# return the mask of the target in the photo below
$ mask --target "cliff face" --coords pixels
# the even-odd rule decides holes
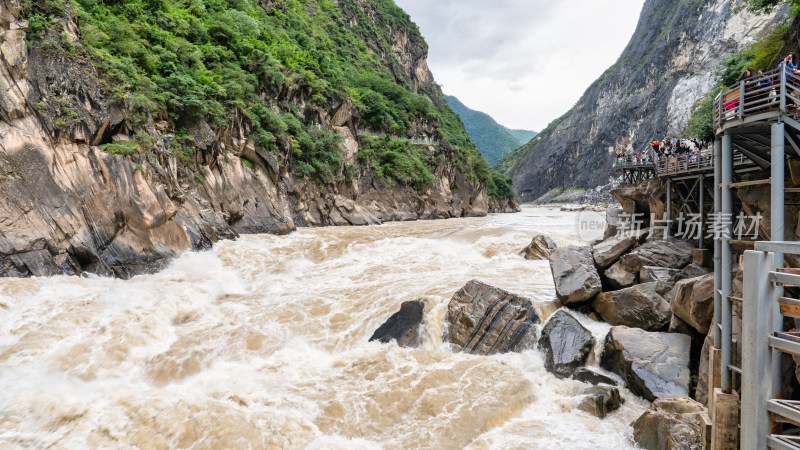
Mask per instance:
[[[767,15],[755,15],[745,10],[736,11],[737,3],[724,0],[646,0],[636,31],[617,62],[587,90],[577,104],[566,114],[552,123],[534,140],[503,159],[498,165],[512,178],[523,201],[532,201],[556,186],[590,188],[607,183],[613,178],[612,163],[615,150],[641,148],[652,138],[665,136],[680,137],[690,115],[691,107],[717,82],[715,70],[722,60],[743,49],[760,33],[785,23],[788,18],[788,8],[784,6]]]
[[[242,113],[228,118],[224,125],[191,114],[177,119],[161,113],[133,123],[131,101],[114,97],[90,58],[64,50],[81,39],[78,19],[67,1],[57,29],[36,43],[27,40],[30,24],[22,19],[18,0],[0,0],[0,198],[0,276],[41,276],[90,272],[124,277],[158,268],[168,259],[185,250],[209,248],[215,241],[247,233],[287,233],[302,226],[361,225],[392,221],[485,215],[490,207],[485,185],[466,176],[435,120],[414,120],[411,135],[440,143],[415,147],[431,165],[434,181],[418,189],[376,176],[376,164],[361,154],[362,146],[358,133],[360,114],[350,99],[329,99],[327,108],[311,108],[311,90],[299,86],[280,88],[270,100],[277,112],[291,110],[304,121],[339,135],[342,176],[326,183],[297,175],[297,147],[288,136],[277,136],[276,150],[268,151],[255,144],[253,120]],[[427,47],[421,39],[398,27],[390,30],[389,41],[371,40],[371,50],[390,61],[390,70],[400,82],[405,80],[421,92],[438,93],[426,63]],[[340,8],[353,24],[371,10],[370,2],[348,2]],[[145,152],[116,151],[135,138],[149,141]],[[176,151],[176,143],[191,147],[191,151]],[[48,44],[53,32],[62,45]],[[514,209],[513,203],[496,206]],[[276,7],[267,0],[264,7]]]

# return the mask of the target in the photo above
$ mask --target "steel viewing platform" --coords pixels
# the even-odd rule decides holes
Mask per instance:
[[[613,169],[622,174],[626,182],[633,183],[655,176],[664,181],[667,189],[667,221],[671,224],[674,211],[700,215],[704,231],[713,215],[715,234],[707,239],[713,242],[714,293],[713,346],[710,350],[708,378],[710,433],[706,440],[712,449],[800,449],[800,401],[782,398],[782,355],[800,357],[800,333],[783,329],[787,319],[795,319],[795,328],[800,329],[800,300],[792,298],[791,292],[800,287],[800,269],[785,269],[786,263],[800,266],[800,242],[785,242],[786,206],[800,206],[800,164],[800,74],[780,68],[736,84],[721,92],[714,100],[713,122],[716,136],[712,152],[659,158],[650,148],[639,158],[617,158]],[[759,241],[734,241],[733,221],[719,222],[721,217],[735,218],[740,215],[766,215],[767,225],[756,227]],[[737,193],[757,185],[770,186],[769,204],[744,204]],[[741,299],[733,295],[733,263],[741,257],[744,285]],[[706,232],[701,232],[698,244],[702,250],[706,239]],[[786,166],[790,169],[792,187],[787,188]],[[792,230],[798,225],[793,222],[789,224]]]

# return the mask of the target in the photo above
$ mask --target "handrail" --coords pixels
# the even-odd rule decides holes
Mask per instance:
[[[782,66],[776,69],[766,72],[761,76],[755,76],[748,79],[742,80],[722,91],[714,98],[714,127],[718,130],[729,122],[738,122],[747,117],[771,111],[780,111],[785,113],[794,110],[800,109],[800,77]]]

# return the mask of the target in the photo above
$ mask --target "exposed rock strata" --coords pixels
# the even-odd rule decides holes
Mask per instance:
[[[535,140],[500,161],[500,166],[507,168],[523,201],[531,201],[553,188],[578,186],[589,188],[605,184],[617,177],[612,168],[616,150],[641,150],[653,138],[681,135],[689,117],[691,108],[715,82],[719,63],[747,46],[763,31],[782,25],[789,19],[787,6],[781,6],[772,14],[759,16],[739,7],[739,3],[726,0],[699,2],[692,0],[648,0],[644,4],[636,31],[617,62],[589,87],[573,109],[549,125]]]
[[[525,350],[535,347],[537,336],[537,326],[541,321],[539,311],[531,300],[488,285],[473,279],[454,295],[450,302],[444,319],[445,329],[444,341],[453,344],[455,350],[480,355],[487,355]]]
[[[363,225],[392,221],[482,216],[490,209],[485,187],[473,184],[458,168],[448,143],[426,149],[432,157],[441,154],[433,185],[418,192],[411,188],[389,186],[356,159],[359,115],[351,101],[332,101],[327,112],[306,108],[307,91],[282,90],[274,99],[276,111],[282,105],[296,109],[309,121],[341,135],[344,157],[358,172],[351,180],[323,185],[295,177],[289,141],[277,143],[282,150],[275,155],[258,147],[252,138],[253,122],[246,116],[233,117],[229,126],[217,127],[201,119],[187,119],[181,124],[197,149],[189,162],[175,157],[175,136],[170,124],[162,118],[151,118],[135,128],[129,120],[132,106],[125,100],[112,101],[94,66],[82,58],[75,58],[58,46],[25,45],[27,24],[19,19],[20,7],[17,1],[0,0],[0,135],[0,223],[0,276],[42,276],[88,272],[125,277],[135,273],[157,270],[170,258],[188,249],[207,249],[216,241],[251,233],[288,233],[300,226]],[[398,79],[429,89],[433,81],[426,64],[427,46],[394,33],[393,50],[399,63],[392,66]],[[100,151],[98,145],[129,140],[138,132],[159,137],[145,153],[123,156]],[[433,140],[437,131],[431,124],[422,122],[412,125],[414,134]],[[64,20],[68,29],[77,30],[77,19],[67,6]],[[70,120],[57,120],[59,108],[69,104]],[[492,210],[516,210],[514,201],[493,205]]]

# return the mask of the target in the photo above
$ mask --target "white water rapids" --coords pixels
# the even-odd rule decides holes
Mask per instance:
[[[452,353],[441,341],[442,322],[449,297],[469,280],[474,278],[545,303],[556,298],[547,261],[527,261],[517,254],[537,233],[544,233],[565,244],[576,243],[576,213],[527,208],[522,213],[471,219],[388,224],[373,227],[304,229],[287,236],[258,235],[220,243],[210,252],[184,254],[160,274],[139,276],[127,281],[95,277],[62,277],[31,279],[0,279],[0,448],[186,448],[209,449],[266,448],[466,448],[609,449],[633,448],[630,425],[649,405],[623,389],[626,404],[603,421],[576,409],[586,384],[557,378],[545,371],[539,351],[483,357]],[[406,349],[367,341],[371,335],[405,301],[424,297],[432,308],[425,318],[429,339],[424,349]],[[593,332],[600,346],[609,327],[575,313]]]

